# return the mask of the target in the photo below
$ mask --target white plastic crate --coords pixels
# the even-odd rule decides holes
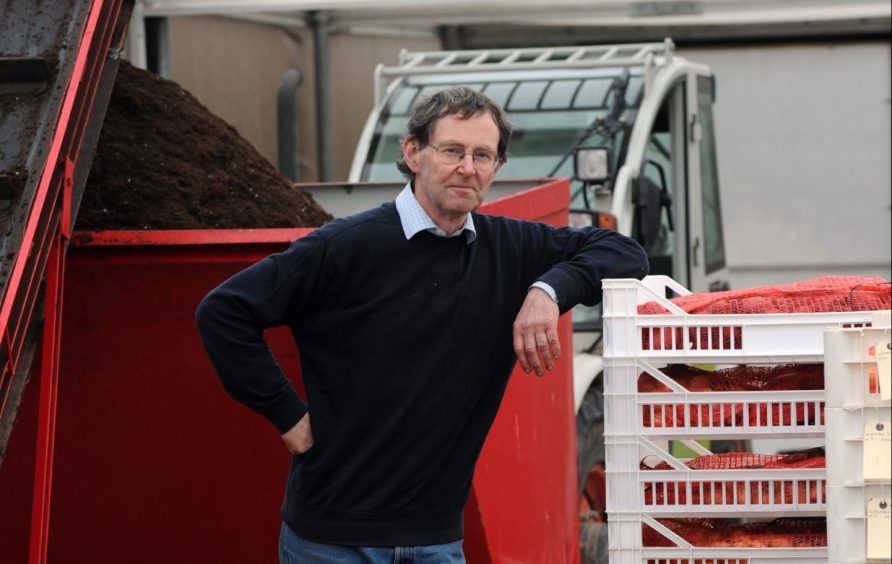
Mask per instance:
[[[607,464],[607,505],[609,514],[637,512],[655,517],[715,517],[822,516],[826,509],[826,472],[824,468],[769,469],[694,469],[687,467],[683,461],[670,455],[662,445],[641,437],[623,444],[611,441],[606,444]],[[641,469],[639,462],[642,458],[666,462],[672,469]],[[692,441],[685,441],[698,454],[712,454]]]
[[[892,500],[890,486],[885,485],[851,486],[829,486],[827,491],[829,505],[827,515],[828,551],[828,561],[833,563],[864,562],[876,560],[889,560],[892,556],[889,545],[889,537],[890,533],[888,520],[878,522],[879,534],[872,533],[878,537],[868,539],[868,504],[873,503],[874,512],[880,507],[887,510]],[[874,546],[874,553],[869,555],[875,558],[868,559],[868,541]]]
[[[833,563],[868,562],[878,558],[887,561],[891,558],[889,505],[892,501],[892,467],[889,444],[892,410],[889,400],[883,400],[880,392],[876,345],[890,340],[889,318],[878,316],[870,328],[852,329],[826,329],[825,334],[825,378],[828,400],[826,411],[826,444],[828,483],[827,521],[828,525],[828,561]]]
[[[608,521],[608,532],[610,540],[609,559],[611,564],[702,564],[707,562],[719,564],[765,564],[772,563],[795,564],[814,564],[827,562],[827,547],[801,548],[757,548],[743,547],[723,548],[695,547],[647,515],[635,514],[614,514]],[[673,547],[643,547],[642,526],[644,522],[677,545]]]
[[[828,484],[835,486],[851,485],[860,486],[866,483],[890,483],[890,477],[872,478],[870,472],[865,480],[865,431],[877,430],[876,425],[885,425],[887,434],[892,407],[875,407],[853,410],[838,408],[825,408],[826,426],[826,451]]]
[[[605,436],[643,436],[669,438],[791,438],[822,437],[824,432],[824,410],[825,392],[821,390],[763,391],[757,392],[690,392],[647,361],[640,359],[605,359],[604,397],[605,401]],[[674,391],[649,394],[638,390],[638,380],[641,373],[646,373]]]
[[[680,439],[697,449],[693,439],[823,439],[827,425],[824,390],[805,390],[750,392],[692,392],[660,371],[665,364],[755,364],[820,363],[824,361],[824,328],[870,328],[877,312],[727,315],[688,314],[664,297],[669,289],[682,296],[691,293],[668,277],[652,276],[642,280],[603,280],[604,302],[605,437],[607,462],[607,512],[611,563],[655,563],[827,562],[827,548],[717,548],[695,547],[667,531],[674,548],[643,547],[642,524],[659,530],[658,517],[804,517],[828,515],[828,469],[784,469],[694,470],[667,455],[669,439]],[[639,375],[644,371],[671,391],[656,393],[638,392]],[[641,470],[639,461],[652,452],[674,467],[670,470]],[[661,315],[639,315],[638,305],[655,301],[669,312]]]
[[[828,546],[829,562],[866,562],[868,530],[878,526],[880,533],[874,533],[873,544],[878,540],[887,561],[889,557],[889,511],[885,510],[885,519],[877,519],[878,525],[871,526],[867,517],[867,504],[872,500],[883,500],[887,508],[892,500],[892,467],[890,463],[889,440],[891,407],[868,407],[859,409],[826,408],[827,431],[826,437],[827,473],[828,477],[827,496]]]
[[[631,279],[603,279],[604,358],[647,358],[679,363],[715,362],[722,363],[754,363],[819,362],[823,360],[823,332],[825,327],[848,327],[870,325],[873,312],[851,312],[729,315],[688,314],[665,297],[667,288],[683,296],[691,292],[666,276],[648,276],[642,281]],[[662,315],[639,315],[637,306],[652,301],[657,302],[670,313]]]
[[[828,407],[855,408],[882,406],[889,407],[892,403],[889,399],[883,400],[880,395],[876,347],[879,343],[891,341],[892,333],[888,325],[881,327],[876,321],[871,328],[848,329],[832,328],[826,329],[824,335],[825,357],[825,387],[827,391]]]

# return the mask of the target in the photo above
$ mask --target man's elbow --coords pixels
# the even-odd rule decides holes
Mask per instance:
[[[639,244],[638,249],[638,268],[635,277],[640,280],[647,276],[649,272],[649,260],[643,248]]]
[[[649,272],[649,261],[646,253],[643,247],[636,241],[630,238],[626,238],[628,250],[626,256],[627,260],[626,264],[627,268],[625,277],[630,278],[643,279]]]
[[[195,311],[195,319],[197,328],[199,333],[203,338],[210,334],[216,324],[215,320],[219,319],[219,298],[214,291],[210,291],[200,302]]]

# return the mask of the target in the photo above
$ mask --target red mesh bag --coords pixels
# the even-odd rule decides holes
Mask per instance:
[[[689,314],[745,314],[871,311],[890,309],[892,305],[892,289],[886,280],[874,277],[869,278],[852,276],[824,276],[808,280],[784,285],[755,287],[721,292],[697,293],[672,299],[673,303]],[[714,350],[718,348],[726,350],[738,350],[742,348],[742,334],[740,328],[725,327],[701,328],[690,327],[688,331],[688,341],[693,350]],[[645,350],[684,350],[684,328],[671,328],[643,329],[642,346]],[[656,302],[649,302],[638,306],[638,314],[643,315],[655,315],[670,313]]]
[[[645,483],[644,500],[647,505],[701,505],[786,504],[818,503],[819,487],[821,503],[826,503],[826,488],[823,479],[819,485],[816,480],[776,480],[754,481],[736,480],[730,477],[726,480],[701,482],[697,481],[690,483],[690,502],[688,502],[688,489],[685,481],[669,482],[657,481]],[[749,453],[725,453],[701,456],[685,462],[687,467],[698,470],[825,468],[825,450],[819,447],[787,455],[769,455]],[[640,466],[642,470],[673,470],[672,466],[662,461],[651,467],[643,460]]]
[[[728,537],[719,538],[714,546],[736,547],[741,546],[760,548],[780,547],[801,548],[821,547],[827,545],[826,522],[823,518],[782,518],[770,522],[750,523],[732,527]]]
[[[718,519],[696,518],[688,519],[658,519],[659,523],[695,546],[709,546],[708,540],[716,537],[727,531],[730,527],[725,521]],[[642,542],[644,547],[672,547],[676,546],[672,541],[661,534],[647,524],[642,524]],[[707,542],[707,544],[698,544],[691,539],[695,539],[699,542]]]
[[[748,469],[762,469],[766,468],[779,469],[806,468],[825,468],[825,452],[823,447],[816,447],[799,452],[787,454],[762,454],[746,452],[713,454],[700,456],[687,461],[685,465],[689,468],[697,470],[725,470]],[[647,470],[672,470],[672,466],[666,462],[660,461],[651,467],[642,461],[641,468]]]
[[[797,424],[823,422],[823,404],[816,407],[814,403],[798,402],[731,403],[710,402],[701,404],[645,406],[642,413],[643,425],[647,427],[662,427],[741,426],[745,423],[750,426],[792,425],[794,411]],[[788,364],[770,367],[760,366],[740,366],[714,371],[708,371],[685,365],[670,365],[661,371],[690,392],[765,391],[794,390],[819,390],[824,388],[823,364]],[[657,380],[644,371],[638,379],[638,393],[652,393],[671,392],[670,388]]]
[[[825,276],[794,283],[774,286],[764,286],[710,293],[697,293],[672,299],[673,303],[689,314],[743,314],[872,311],[888,309],[892,306],[892,290],[887,280],[877,277],[837,276]],[[670,313],[656,302],[648,302],[637,307],[639,314],[646,315]]]
[[[730,525],[720,519],[659,519],[660,524],[681,537],[693,546],[700,547],[775,548],[805,548],[826,546],[826,520],[818,518],[794,518],[792,519],[780,519],[770,522],[749,523],[740,525]],[[675,546],[672,542],[646,524],[642,524],[642,544],[647,547],[668,547]]]

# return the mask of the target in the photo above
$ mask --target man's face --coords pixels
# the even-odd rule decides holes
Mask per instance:
[[[497,160],[499,130],[490,113],[484,112],[466,119],[451,114],[435,123],[428,146],[420,147],[417,140],[403,141],[403,149],[406,162],[415,175],[415,197],[438,226],[450,233],[461,227],[468,213],[481,205],[500,165]],[[475,152],[479,154],[485,153],[495,157],[496,161],[483,167],[471,156]],[[449,152],[463,152],[459,162],[453,162],[444,152],[447,148]]]

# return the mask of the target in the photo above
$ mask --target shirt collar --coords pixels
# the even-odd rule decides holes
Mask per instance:
[[[453,237],[464,233],[468,244],[476,240],[476,233],[471,212],[469,213],[463,226],[451,235],[447,235],[444,230],[438,227],[416,199],[409,182],[397,197],[395,203],[406,239],[410,239],[420,231],[427,231],[441,237]]]

